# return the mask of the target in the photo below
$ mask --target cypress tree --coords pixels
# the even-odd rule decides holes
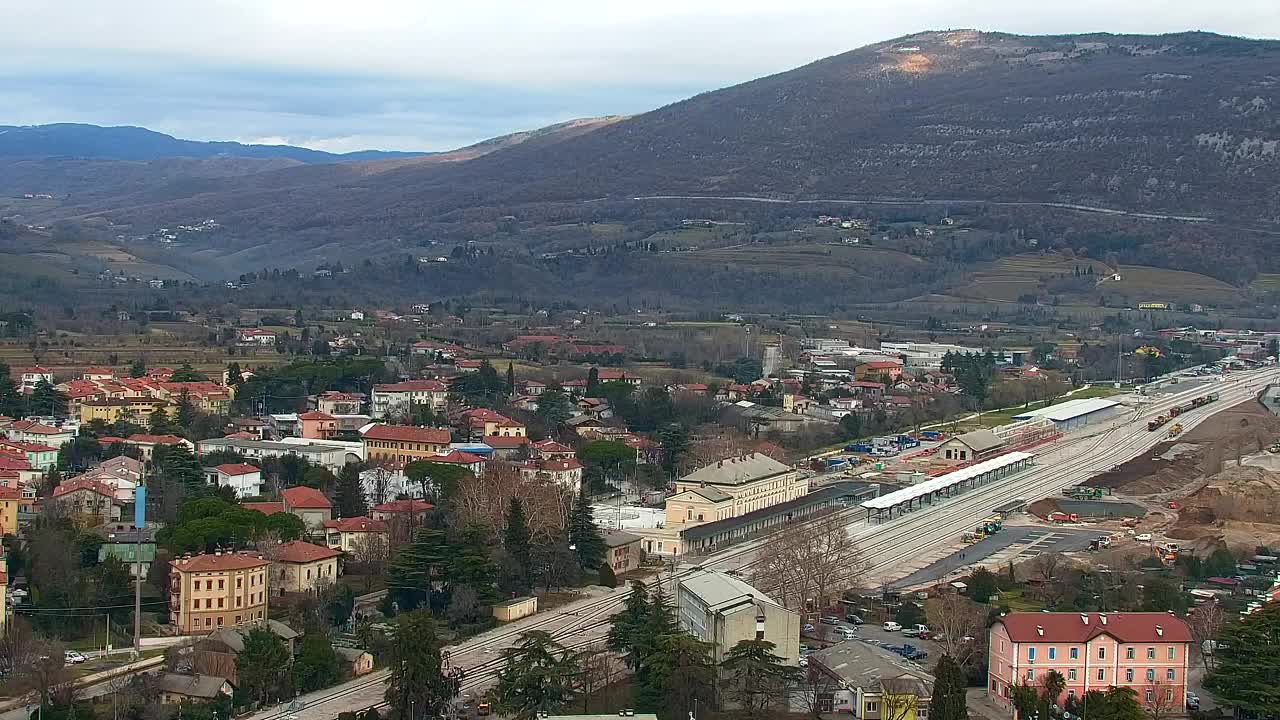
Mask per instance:
[[[967,720],[966,693],[967,680],[963,671],[950,655],[943,655],[937,663],[934,670],[935,682],[930,707],[930,717],[934,720]]]
[[[575,552],[583,569],[598,568],[604,561],[606,554],[606,546],[598,528],[594,523],[592,511],[587,493],[587,487],[584,485],[578,495],[569,519],[569,540],[575,547]]]
[[[507,513],[504,544],[514,591],[527,592],[531,586],[530,573],[532,565],[532,552],[531,535],[522,503],[519,499],[513,497],[510,501]]]

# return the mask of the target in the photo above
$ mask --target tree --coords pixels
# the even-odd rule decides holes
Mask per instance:
[[[506,391],[509,396],[514,396],[516,393],[516,379],[513,364],[509,362],[506,372]]]
[[[227,384],[233,386],[238,386],[243,383],[243,372],[238,362],[232,361],[234,362],[229,363],[227,369]]]
[[[1112,687],[1105,691],[1092,690],[1086,693],[1078,707],[1087,707],[1087,716],[1096,720],[1146,720],[1146,714],[1134,689],[1126,687]]]
[[[198,372],[188,363],[183,363],[179,368],[175,370],[170,378],[170,382],[208,382],[208,377]]]
[[[963,667],[967,667],[978,655],[981,645],[976,639],[985,636],[985,624],[988,612],[985,607],[957,593],[945,593],[926,602],[926,614],[936,642],[940,645],[945,655]]]
[[[58,390],[46,379],[42,378],[34,387],[28,399],[28,406],[31,414],[46,415],[58,417],[66,416],[68,401],[66,394]]]
[[[443,530],[426,527],[417,529],[412,543],[401,548],[394,558],[388,572],[388,586],[402,608],[412,609],[424,604],[427,608],[431,608],[433,584],[443,574],[452,553]]]
[[[521,635],[518,644],[502,652],[503,667],[499,671],[495,688],[496,706],[502,714],[528,720],[542,713],[556,713],[570,703],[576,695],[577,677],[581,672],[577,656],[555,640],[546,631],[529,631]]]
[[[835,603],[845,590],[857,586],[865,573],[867,565],[857,544],[849,534],[842,516],[831,514],[811,523],[789,527],[770,538],[770,552],[761,559],[756,571],[756,585],[769,589],[770,594],[790,610],[803,610],[811,599],[820,608],[824,609]]]
[[[567,394],[559,384],[552,382],[538,395],[536,415],[544,421],[553,432],[566,422],[572,415],[572,405]]]
[[[1062,694],[1066,686],[1066,679],[1058,670],[1050,670],[1041,678],[1042,692],[1042,696],[1046,705],[1058,705]],[[1049,714],[1045,712],[1045,718]]]
[[[1226,614],[1217,603],[1206,603],[1195,608],[1188,615],[1186,619],[1194,643],[1194,650],[1200,657],[1206,671],[1212,673],[1217,663],[1217,653],[1213,651],[1212,643],[1218,640],[1226,621]],[[1205,648],[1209,648],[1209,652],[1205,652]]]
[[[403,720],[416,720],[439,717],[450,702],[459,694],[464,676],[462,669],[450,665],[448,651],[444,650],[436,629],[436,622],[429,612],[423,610],[406,613],[400,616],[389,652],[386,702]]]
[[[585,569],[598,568],[604,562],[607,549],[598,527],[594,522],[592,509],[585,485],[577,495],[569,520],[569,541],[573,546],[581,567]]]
[[[129,377],[134,378],[140,378],[146,376],[146,366],[142,359],[135,359],[131,364],[128,371]]]
[[[638,672],[647,653],[648,647],[644,634],[644,629],[647,624],[650,610],[648,588],[642,580],[633,580],[622,611],[612,616],[607,641],[609,649],[623,654],[627,665],[633,672]]]
[[[1242,617],[1223,631],[1214,652],[1218,665],[1207,677],[1205,685],[1221,705],[1235,708],[1238,712],[1260,717],[1272,717],[1280,715],[1280,691],[1275,679],[1280,676],[1280,603],[1267,603],[1258,611]]]
[[[346,463],[338,473],[334,496],[334,509],[341,518],[360,517],[366,515],[368,511],[361,476],[361,465],[357,463]]]
[[[862,428],[861,417],[855,412],[850,412],[840,419],[840,424],[841,432],[845,440],[853,440],[862,436]]]
[[[970,597],[978,602],[987,603],[991,597],[996,596],[999,590],[997,581],[993,573],[985,568],[978,568],[970,576],[967,589]]]
[[[653,649],[646,660],[641,692],[641,708],[657,710],[662,717],[675,719],[693,716],[700,706],[709,708],[714,699],[714,689],[718,674],[713,658],[714,644],[701,641],[686,632],[673,632],[654,638]]]
[[[907,601],[900,604],[894,615],[894,620],[905,628],[920,624],[925,624],[926,620],[926,616],[923,610],[914,602]]]
[[[433,498],[438,501],[451,500],[457,497],[460,484],[475,477],[471,471],[460,466],[423,460],[416,460],[407,464],[404,469],[405,476],[411,481],[421,485],[425,497]]]
[[[607,561],[601,564],[598,573],[600,585],[609,588],[613,588],[617,587],[617,579],[616,574]]]
[[[585,477],[591,490],[598,492],[606,490],[611,480],[620,488],[622,484],[622,478],[634,468],[636,461],[636,450],[621,442],[605,440],[598,440],[584,444],[577,450],[576,459],[583,464]]]
[[[236,671],[240,684],[237,689],[239,705],[253,706],[279,699],[287,694],[291,655],[287,647],[270,631],[262,627],[254,627],[245,636],[243,649],[236,657]]]
[[[188,392],[184,391],[181,395],[176,406],[175,417],[176,424],[189,436],[191,429],[194,425],[198,416],[199,412],[191,400]]]
[[[532,552],[531,535],[525,516],[523,505],[518,498],[512,498],[508,507],[503,544],[509,566],[509,582],[513,591],[527,593],[531,587]]]
[[[967,720],[967,702],[966,698],[967,682],[966,676],[960,665],[948,654],[944,654],[937,663],[934,670],[935,680],[929,710],[931,720]]]
[[[18,390],[15,382],[10,374],[10,369],[8,364],[0,363],[0,415],[16,418],[23,417],[25,408],[25,402]]]
[[[586,383],[585,392],[587,397],[599,397],[600,391],[600,384],[598,368],[593,366],[589,369]]]
[[[659,432],[659,441],[662,453],[662,461],[664,469],[668,474],[674,474],[681,459],[689,450],[689,434],[688,429],[683,423],[669,423],[661,428]]]
[[[323,688],[333,684],[341,678],[341,664],[326,633],[317,629],[310,629],[304,636],[299,653],[292,666],[292,679],[293,687],[302,692],[309,692]]]
[[[774,653],[775,644],[766,640],[742,640],[726,653],[720,665],[722,673],[721,692],[725,699],[740,708],[745,717],[754,718],[767,716],[777,704],[785,702],[793,688],[799,685],[801,678],[800,669],[786,664],[784,659]]]

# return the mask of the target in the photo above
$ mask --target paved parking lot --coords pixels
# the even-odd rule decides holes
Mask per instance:
[[[1028,526],[1006,526],[1002,531],[939,559],[901,579],[892,583],[891,587],[902,588],[934,583],[954,575],[963,574],[971,566],[981,564],[1002,564],[1009,561],[1019,562],[1045,552],[1068,552],[1086,549],[1091,541],[1103,533],[1098,530],[1060,527]]]
[[[887,646],[901,646],[906,643],[929,653],[929,657],[921,662],[925,665],[931,666],[941,654],[940,646],[931,641],[917,638],[904,637],[900,632],[885,632],[879,624],[867,624],[856,626],[843,622],[838,626],[824,625],[816,622],[814,632],[806,634],[802,633],[801,643],[816,649],[823,649],[842,642],[865,642]],[[835,631],[837,627],[853,627],[857,633],[857,639],[843,640]]]

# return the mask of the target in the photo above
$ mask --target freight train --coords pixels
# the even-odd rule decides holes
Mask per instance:
[[[1206,395],[1195,398],[1186,403],[1174,406],[1164,413],[1157,416],[1148,422],[1148,430],[1153,432],[1180,414],[1205,406],[1218,400],[1218,393],[1211,393]]]

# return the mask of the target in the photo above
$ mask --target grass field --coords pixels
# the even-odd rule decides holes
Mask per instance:
[[[1086,258],[1067,258],[1057,255],[1024,254],[1005,258],[983,266],[972,275],[969,282],[952,290],[951,295],[961,298],[1015,303],[1021,295],[1038,295],[1042,288],[1041,277],[1074,274],[1075,270],[1093,267],[1097,294],[1129,296],[1133,302],[1152,301],[1175,301],[1213,304],[1236,298],[1240,295],[1239,289],[1217,279],[1198,273],[1136,265],[1126,265],[1113,268],[1100,261]],[[1116,281],[1108,278],[1118,272],[1122,280]],[[1275,277],[1280,287],[1280,276]]]
[[[729,264],[765,270],[790,269],[820,269],[826,271],[841,271],[858,274],[860,262],[872,256],[889,257],[905,263],[923,263],[923,259],[898,251],[889,249],[857,246],[806,245],[771,245],[753,244],[732,248],[707,250],[689,254],[686,258],[693,262],[703,262]]]
[[[1255,278],[1249,287],[1254,290],[1264,292],[1271,292],[1280,291],[1280,274],[1259,273]]]

